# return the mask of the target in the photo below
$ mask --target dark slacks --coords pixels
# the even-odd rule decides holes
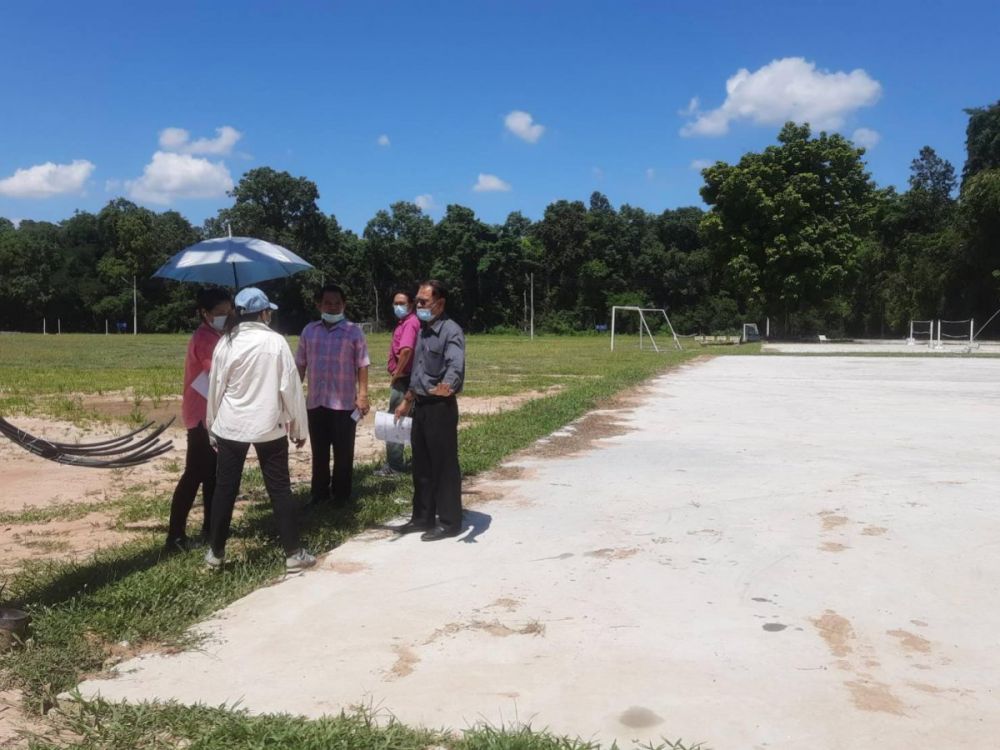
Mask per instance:
[[[322,502],[332,499],[341,505],[350,502],[352,492],[354,453],[357,423],[351,418],[352,410],[332,410],[322,406],[307,410],[310,442],[312,453],[312,471],[311,492],[314,502]],[[331,448],[333,456],[333,469],[331,478]]]
[[[453,397],[419,399],[414,413],[411,432],[412,466],[414,488],[412,520],[418,524],[433,525],[437,516],[441,526],[449,530],[456,530],[462,527],[461,476],[458,457],[458,412],[457,399]]]
[[[202,533],[205,538],[209,536],[211,507],[216,484],[216,469],[217,459],[215,450],[211,446],[208,432],[203,423],[199,423],[196,427],[187,430],[187,450],[184,469],[173,494],[169,520],[168,541],[186,538],[186,527],[189,514],[200,487],[202,491],[204,507],[204,515]]]
[[[272,441],[253,443],[277,524],[280,541],[286,555],[291,555],[301,547],[290,480],[288,438],[282,437]],[[244,466],[250,443],[240,442],[217,438],[218,454],[216,489],[212,508],[210,541],[212,551],[218,556],[223,555],[229,534],[234,506],[239,490]]]

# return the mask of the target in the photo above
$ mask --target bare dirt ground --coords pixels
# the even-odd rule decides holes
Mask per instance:
[[[16,569],[24,560],[84,558],[100,548],[121,544],[143,528],[116,529],[116,516],[109,506],[130,491],[152,496],[170,493],[183,469],[187,434],[179,422],[180,401],[168,399],[140,407],[149,420],[166,421],[176,416],[176,420],[163,436],[173,442],[173,451],[146,465],[125,470],[106,470],[65,466],[36,457],[8,440],[0,440],[0,518],[8,521],[0,523],[0,572]],[[63,442],[96,441],[127,432],[125,423],[77,425],[67,421],[37,417],[17,417],[11,421],[33,435]],[[460,399],[460,413],[474,418],[517,408],[529,401],[556,392],[552,390],[527,392],[510,396]],[[112,419],[124,419],[135,409],[134,402],[123,393],[81,397],[83,407]],[[384,455],[384,444],[374,438],[374,417],[371,413],[359,424],[354,457],[357,463],[378,462]],[[41,518],[31,521],[12,521],[10,516],[70,504],[93,507],[89,513],[74,513],[72,518]],[[308,446],[291,452],[292,484],[309,482],[311,456]],[[196,502],[191,523],[200,523],[200,507]],[[252,451],[247,464],[256,462]]]

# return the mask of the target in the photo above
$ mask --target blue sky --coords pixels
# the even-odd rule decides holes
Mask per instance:
[[[561,198],[585,200],[596,188],[612,200],[655,210],[700,203],[698,163],[729,160],[772,143],[784,118],[820,120],[829,128],[874,143],[866,158],[878,184],[905,185],[911,159],[928,143],[960,169],[964,159],[965,108],[1000,100],[1000,6],[993,2],[674,2],[216,2],[158,4],[113,2],[4,3],[0,25],[0,217],[59,221],[78,209],[95,211],[120,194],[159,211],[173,207],[197,224],[230,202],[223,191],[249,168],[268,165],[317,182],[321,208],[358,233],[377,210],[401,199],[419,200],[436,219],[450,202],[468,205],[484,220],[500,222],[514,209],[538,219],[548,203]]]

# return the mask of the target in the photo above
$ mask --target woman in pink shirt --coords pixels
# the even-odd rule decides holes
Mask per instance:
[[[172,499],[166,548],[169,552],[189,550],[192,545],[186,534],[187,519],[200,486],[204,500],[203,538],[208,537],[212,499],[215,487],[216,469],[216,453],[210,443],[205,423],[210,369],[214,350],[232,310],[232,302],[229,293],[223,289],[211,288],[200,291],[197,297],[198,313],[202,321],[190,340],[186,353],[182,407],[182,418],[187,431],[187,447],[185,467],[176,487]]]
[[[391,377],[390,390],[389,412],[393,413],[402,400],[409,387],[412,359],[420,329],[420,323],[414,312],[414,293],[409,290],[401,289],[395,293],[393,300],[393,311],[398,322],[393,333],[387,365],[388,372]],[[386,442],[386,463],[374,473],[380,476],[391,476],[404,473],[408,470],[404,460],[404,444]]]

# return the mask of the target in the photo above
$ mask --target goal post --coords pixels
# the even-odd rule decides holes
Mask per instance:
[[[935,320],[915,320],[911,319],[909,326],[909,335],[907,339],[907,345],[913,345],[925,342],[932,345],[934,341]]]
[[[938,319],[937,324],[937,337],[936,348],[942,348],[947,344],[962,344],[970,346],[974,343],[975,333],[974,318],[959,320],[948,320]]]
[[[684,350],[664,308],[643,308],[636,306],[613,306],[611,313],[611,351],[615,351],[616,325],[619,313],[626,313],[633,312],[638,314],[639,320],[639,348],[642,349],[644,345],[644,337],[648,336],[652,348],[655,352],[660,352],[646,317],[646,313],[652,313],[654,319],[658,319],[661,314],[671,335],[676,350]]]

